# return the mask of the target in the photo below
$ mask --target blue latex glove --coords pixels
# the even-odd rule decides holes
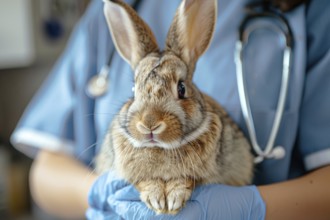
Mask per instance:
[[[95,205],[93,211],[89,210],[92,215],[86,215],[90,219],[131,219],[138,220],[143,219],[168,220],[173,219],[206,220],[218,219],[231,220],[260,220],[265,218],[265,205],[256,187],[255,186],[235,187],[220,185],[209,185],[197,187],[192,194],[191,198],[183,209],[176,215],[156,215],[152,210],[148,209],[144,203],[139,200],[139,193],[133,186],[128,184],[124,181],[120,180],[111,173],[105,177],[108,182],[96,183],[92,189],[89,200],[91,205],[98,204],[97,207],[102,207],[98,211]],[[103,188],[106,183],[105,190],[101,195],[99,189]]]
[[[104,174],[97,179],[91,188],[88,198],[89,207],[86,213],[87,219],[92,220],[121,220],[122,218],[113,211],[109,205],[108,200],[109,195],[112,195],[116,193],[116,191],[125,188],[128,184],[128,183],[118,178],[116,174],[112,172]]]

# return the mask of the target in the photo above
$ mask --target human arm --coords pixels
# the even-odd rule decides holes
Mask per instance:
[[[50,152],[46,150],[41,150],[33,163],[30,173],[30,185],[32,196],[36,203],[42,208],[49,213],[66,219],[79,218],[83,217],[88,206],[87,202],[88,192],[90,188],[97,176],[89,169],[73,158],[64,154]]]
[[[266,220],[279,219],[283,220],[288,219],[330,219],[330,166],[325,166],[327,167],[320,168],[315,171],[296,179],[275,184],[260,186],[258,188],[266,204]]]

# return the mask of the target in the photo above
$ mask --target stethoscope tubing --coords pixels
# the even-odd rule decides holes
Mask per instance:
[[[253,12],[253,11],[248,13],[241,23],[239,27],[239,41],[244,42],[245,40],[244,41],[245,30],[248,25],[248,23],[252,21],[252,20],[269,18],[272,19],[272,18],[278,21],[279,22],[286,40],[286,46],[292,48],[293,48],[293,34],[288,21],[282,14],[276,11],[271,10],[273,11],[267,10],[269,11],[257,12]]]
[[[274,148],[275,142],[282,119],[286,101],[289,83],[291,65],[293,40],[292,33],[288,21],[281,15],[268,12],[264,12],[260,13],[256,13],[248,15],[241,24],[239,28],[239,38],[236,44],[235,58],[237,81],[239,97],[243,116],[246,124],[252,147],[256,154],[255,163],[260,163],[266,158],[270,158],[279,159],[285,157],[285,151],[283,147],[279,147]],[[255,126],[248,95],[243,72],[243,57],[244,47],[246,46],[250,34],[258,28],[249,29],[249,34],[245,32],[247,24],[254,19],[259,19],[261,18],[274,18],[278,20],[283,27],[276,29],[281,30],[282,37],[285,39],[285,47],[283,52],[282,73],[281,83],[278,101],[272,127],[265,149],[263,151],[257,141]]]

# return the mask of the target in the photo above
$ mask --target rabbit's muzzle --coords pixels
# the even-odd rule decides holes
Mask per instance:
[[[140,142],[142,144],[138,147],[150,147],[152,143],[156,147],[164,147],[167,143],[171,142],[176,141],[182,138],[182,125],[178,117],[173,114],[151,107],[150,109],[141,111],[141,114],[134,114],[133,118],[130,122],[129,128],[130,132],[135,140]],[[169,146],[164,148],[170,148]]]

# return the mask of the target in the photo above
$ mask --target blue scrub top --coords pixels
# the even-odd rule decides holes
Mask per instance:
[[[126,100],[132,96],[133,77],[132,70],[116,52],[110,65],[108,94],[96,99],[89,98],[86,94],[86,84],[108,61],[113,46],[103,13],[103,1],[94,0],[74,31],[66,51],[57,63],[47,80],[29,105],[12,136],[12,143],[21,151],[32,157],[41,149],[62,152],[73,156],[88,165],[93,166],[93,159],[114,116]],[[293,64],[285,109],[276,144],[286,148],[285,158],[279,160],[269,159],[256,166],[255,184],[264,184],[282,181],[330,163],[330,40],[330,3],[326,0],[313,0],[307,6],[303,5],[285,15],[292,27],[294,39]],[[234,57],[235,44],[239,25],[245,14],[243,8],[249,0],[218,0],[218,18],[214,38],[208,50],[199,60],[196,69],[194,80],[198,87],[220,103],[247,134],[240,107],[236,79]],[[275,34],[268,31],[258,31],[253,34],[245,53],[244,66],[246,72],[247,84],[258,140],[261,146],[265,146],[272,126],[281,81],[282,65],[282,49]],[[155,34],[161,48],[164,44],[168,29],[180,0],[143,0],[139,8],[139,13],[151,27]]]

